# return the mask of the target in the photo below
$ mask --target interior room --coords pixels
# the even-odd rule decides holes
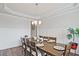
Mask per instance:
[[[0,3],[0,56],[79,56],[79,19],[78,21],[79,17],[79,3]]]

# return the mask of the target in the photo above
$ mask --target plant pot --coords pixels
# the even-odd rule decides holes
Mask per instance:
[[[77,49],[78,43],[72,42],[71,43],[71,49]]]

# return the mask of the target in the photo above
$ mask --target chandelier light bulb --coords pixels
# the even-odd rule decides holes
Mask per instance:
[[[34,21],[34,24],[37,25],[37,21]]]
[[[32,22],[32,26],[34,24],[33,20]]]
[[[39,25],[43,22],[39,21]]]

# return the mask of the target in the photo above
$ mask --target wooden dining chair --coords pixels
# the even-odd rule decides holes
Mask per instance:
[[[71,44],[67,44],[69,45],[65,45],[65,49],[63,55],[64,56],[69,56],[71,48]]]
[[[21,38],[22,50],[23,54],[26,55],[26,49],[25,38]]]
[[[39,38],[42,38],[44,40],[48,40],[48,37],[46,36],[41,36],[40,34]]]
[[[39,35],[40,38],[44,38],[44,36]]]
[[[21,38],[22,47],[23,51],[22,51],[25,56],[26,56],[29,51],[30,54],[30,40],[29,42],[30,38]]]
[[[29,53],[30,53],[29,55],[31,55],[31,50],[30,44],[31,46],[30,39],[32,38],[27,38],[26,41],[26,53],[27,51],[26,56],[28,52]]]
[[[34,41],[30,41],[31,45],[30,46],[30,50],[31,48],[30,53],[34,56],[38,56],[36,44]]]
[[[48,41],[52,41],[52,42],[56,43],[56,37],[48,37]]]

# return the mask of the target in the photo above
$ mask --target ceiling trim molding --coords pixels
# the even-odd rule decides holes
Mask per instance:
[[[2,10],[0,12],[1,13],[10,15],[15,16],[26,18],[33,20],[35,20],[39,19],[39,17],[35,17],[21,13],[14,11],[7,6],[6,4],[2,4]]]
[[[65,7],[55,10],[53,14],[52,11],[51,11],[47,13],[44,13],[41,17],[41,15],[36,17],[28,15],[18,12],[14,11],[5,4],[4,5],[3,3],[2,7],[3,7],[1,12],[0,10],[1,13],[10,15],[14,16],[21,17],[33,20],[41,20],[39,19],[43,20],[41,19],[46,19],[52,16],[53,17],[55,17],[63,15],[74,12],[79,10],[79,5],[76,5],[74,8],[72,4],[70,5],[68,5]],[[75,9],[76,7],[76,11]],[[43,17],[43,15],[44,15],[44,16]]]
[[[54,13],[50,12],[52,13],[47,15],[49,16],[41,17],[42,18],[47,18],[52,16],[53,17],[60,16],[66,14],[73,12],[79,11],[79,6],[75,6],[77,7],[73,7],[68,9],[63,9],[63,11],[58,12],[59,10],[56,12]],[[61,8],[61,10],[62,10],[62,9]]]
[[[52,16],[52,15],[46,18],[41,18],[43,19],[47,19],[51,17],[59,17],[63,15],[75,12],[79,11],[79,9],[75,10],[63,13],[64,14],[58,14],[54,16]]]
[[[63,8],[57,9],[55,11],[53,11],[55,13],[62,10],[70,8],[72,5],[69,6],[68,4],[67,6],[63,7]],[[48,16],[48,15],[54,14],[52,13],[52,10],[48,10],[48,11],[44,12],[44,17]],[[45,13],[48,12],[48,13]],[[50,12],[49,12],[50,11]]]
[[[52,14],[54,16],[58,14],[62,14],[59,12],[64,12],[62,13],[74,10],[75,11],[74,9],[79,7],[79,6],[75,6],[74,8],[71,4],[71,6],[67,6],[63,8],[53,11],[53,14],[52,11],[48,12],[48,14],[46,14],[43,16],[41,17],[45,18],[50,17]]]

